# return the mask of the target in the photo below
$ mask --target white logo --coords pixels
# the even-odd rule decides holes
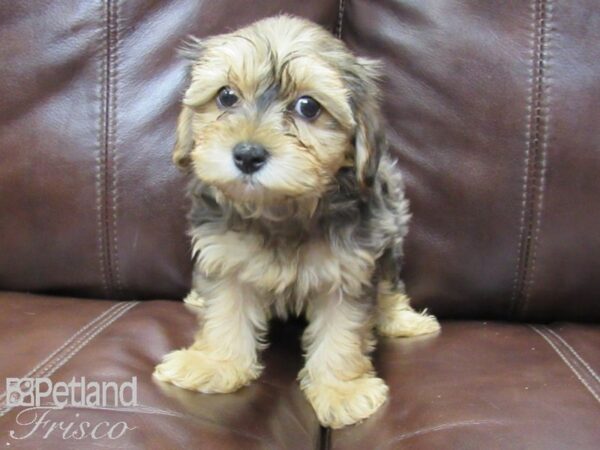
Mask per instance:
[[[111,382],[88,382],[84,376],[77,380],[74,376],[70,382],[58,382],[54,383],[48,378],[6,378],[7,407],[39,407],[43,405],[48,405],[63,408],[67,406],[90,407],[132,407],[137,406],[137,377],[132,377],[131,381],[121,383]]]
[[[52,413],[69,407],[95,409],[112,409],[121,410],[138,406],[137,399],[137,376],[126,382],[102,382],[88,381],[84,376],[78,379],[74,377],[68,382],[54,382],[48,378],[6,378],[6,408],[24,407],[16,416],[16,424],[22,428],[18,430],[10,430],[10,437],[19,441],[40,433],[43,439],[47,439],[51,435],[59,434],[65,440],[77,440],[88,439],[97,440],[106,438],[113,440],[120,438],[128,431],[135,429],[123,421],[116,422],[102,421],[95,423],[80,419],[80,413],[75,413],[75,420],[70,422],[63,420],[52,420]]]

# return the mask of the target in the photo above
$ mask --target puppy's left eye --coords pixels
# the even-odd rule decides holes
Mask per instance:
[[[295,101],[294,107],[294,111],[299,115],[304,118],[308,120],[312,120],[316,118],[320,114],[321,110],[321,106],[316,100],[309,96],[302,96]]]
[[[239,98],[237,93],[227,85],[219,90],[217,97],[217,102],[220,106],[225,108],[229,108],[233,106],[238,102]]]

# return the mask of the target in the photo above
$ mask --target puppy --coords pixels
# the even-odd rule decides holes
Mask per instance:
[[[388,390],[384,381],[376,376],[369,355],[374,345],[374,328],[383,336],[414,336],[439,330],[435,317],[413,311],[397,273],[409,216],[400,173],[388,153],[378,101],[378,63],[352,55],[342,42],[312,22],[285,15],[260,21],[235,32],[192,42],[185,52],[191,61],[190,82],[184,96],[173,157],[175,164],[190,173],[191,231],[195,264],[192,291],[185,301],[200,307],[201,326],[191,347],[169,353],[155,369],[154,377],[183,388],[206,393],[229,393],[258,378],[262,370],[258,352],[266,347],[267,321],[274,315],[285,318],[289,313],[306,315],[309,323],[302,340],[306,362],[299,375],[300,385],[322,425],[337,428],[363,420],[375,412],[386,399]]]

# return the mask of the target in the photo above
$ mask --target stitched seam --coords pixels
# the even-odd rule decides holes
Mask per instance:
[[[545,127],[542,111],[544,84],[544,67],[546,47],[546,0],[534,0],[533,7],[532,57],[531,67],[530,86],[527,102],[526,148],[525,150],[524,167],[518,247],[518,258],[514,278],[510,306],[511,313],[515,315],[520,312],[519,304],[522,298],[527,295],[526,291],[531,263],[532,242],[535,238],[534,233],[539,230],[536,226],[536,214],[541,214],[537,206],[541,206],[541,191],[539,187],[542,180],[538,179],[541,175],[539,167],[540,154],[543,150],[540,145],[541,137]],[[536,193],[538,198],[536,203]]]
[[[342,37],[343,25],[343,21],[345,6],[345,0],[339,0],[338,7],[338,14],[336,28],[335,34],[340,40]]]
[[[104,324],[116,315],[120,315],[131,303],[123,303],[115,305],[107,310],[100,316],[88,324],[89,325],[83,328],[89,328],[85,333],[60,350],[70,351],[97,330]],[[50,373],[50,375],[65,363],[60,364],[61,360],[66,357],[62,355],[53,361],[49,361],[48,357],[37,366],[35,371],[31,371],[25,376],[31,376],[40,377],[45,375],[49,376],[48,372],[53,368],[54,368]],[[0,410],[0,417],[12,408],[4,409]],[[40,369],[43,364],[44,366]]]
[[[110,225],[108,221],[109,207],[108,189],[110,171],[109,164],[108,144],[110,125],[109,119],[110,111],[110,55],[111,51],[110,44],[110,0],[103,1],[104,25],[104,33],[103,38],[104,42],[103,63],[103,82],[102,135],[101,149],[103,165],[101,169],[102,184],[101,187],[101,201],[102,205],[101,222],[103,238],[102,243],[107,284],[107,296],[112,296],[113,286],[113,279],[111,263],[110,230]]]
[[[105,252],[105,245],[106,237],[104,233],[103,219],[104,213],[104,202],[103,197],[105,180],[104,135],[105,127],[104,120],[105,122],[106,91],[105,87],[106,71],[105,60],[106,62],[106,29],[103,23],[101,36],[102,48],[100,55],[100,61],[98,65],[99,71],[98,78],[100,106],[99,110],[98,131],[98,149],[96,157],[96,193],[97,247],[102,286],[105,297],[109,297],[110,293],[107,271],[107,256]],[[106,8],[106,3],[103,1],[103,13]]]
[[[83,340],[69,353],[60,360],[53,364],[55,365],[46,366],[43,370],[47,370],[46,376],[50,376],[55,373],[58,369],[62,367],[74,356],[94,338],[105,329],[128,311],[138,304],[140,302],[128,302],[124,307],[117,311],[104,321],[104,323],[98,327]]]
[[[59,359],[48,364],[41,369],[39,376],[50,376],[61,367],[90,340],[94,337],[101,331],[113,322],[125,312],[133,307],[137,303],[125,303],[124,306],[119,309],[114,311],[111,315],[106,317],[103,321],[91,330],[79,341],[73,346],[76,349]]]
[[[77,337],[73,336],[74,339],[66,345],[64,345],[53,353],[58,357],[54,361],[49,357],[40,362],[36,367],[28,372],[24,377],[29,377],[34,376],[38,377],[43,375],[51,368],[55,366],[57,362],[62,356],[59,356],[59,352],[68,351],[73,347],[86,338],[91,333],[121,310],[125,308],[127,304],[121,304],[117,304],[107,310],[102,314],[85,326],[85,333],[79,333],[83,335]],[[6,397],[6,392],[4,392],[2,397]]]
[[[116,203],[118,195],[117,189],[115,129],[116,125],[116,86],[115,77],[116,71],[117,25],[117,13],[116,0],[105,0],[104,5],[104,51],[102,55],[103,76],[102,81],[103,99],[101,124],[102,128],[101,149],[103,167],[101,167],[101,196],[100,200],[101,206],[100,221],[102,229],[102,252],[104,259],[107,297],[120,297],[122,291],[117,252],[118,247],[117,226],[117,208]]]
[[[593,378],[600,383],[600,377],[593,369],[579,354],[563,337],[551,329],[545,326],[545,330],[550,333],[562,342],[562,343],[588,371]]]
[[[502,422],[495,420],[467,420],[465,421],[455,422],[428,427],[410,432],[403,433],[391,439],[386,442],[375,447],[378,450],[388,448],[393,444],[419,436],[440,431],[463,427],[470,427],[480,425],[502,425]]]
[[[530,326],[533,330],[541,336],[559,356],[576,377],[600,404],[600,397],[591,386],[581,375],[575,368],[572,364],[554,343],[554,342],[535,326]]]
[[[538,199],[535,220],[535,229],[531,245],[530,260],[529,281],[523,286],[525,290],[523,302],[520,309],[521,317],[525,316],[530,301],[532,288],[535,280],[537,257],[537,252],[539,245],[546,184],[549,111],[549,91],[547,69],[549,56],[548,45],[548,34],[547,30],[551,19],[552,5],[551,0],[547,0],[544,5],[543,0],[541,5],[540,18],[539,59],[537,72],[538,94],[536,101],[536,127],[535,140],[539,148],[539,155],[540,159],[538,177]]]
[[[36,376],[39,377],[43,376],[48,377],[52,376],[56,371],[62,367],[69,361],[94,338],[123,315],[139,303],[140,302],[127,302],[117,310],[114,311],[100,323],[90,330],[88,334],[82,337],[82,340],[77,343],[71,351],[51,364],[45,366]],[[0,417],[11,411],[14,407],[6,407],[0,410]]]
[[[514,274],[512,294],[510,304],[510,311],[511,313],[515,310],[519,289],[520,291],[520,281],[521,269],[524,257],[523,256],[526,217],[529,179],[529,170],[531,150],[531,132],[532,128],[531,119],[531,114],[534,92],[534,85],[533,81],[534,75],[534,71],[536,31],[535,27],[536,7],[537,3],[534,1],[532,9],[533,10],[532,23],[534,24],[531,36],[531,50],[532,58],[528,92],[526,104],[526,122],[525,137],[526,139],[523,175],[523,181],[521,187],[521,201],[520,205],[521,211],[519,225],[519,233],[517,247],[517,261]]]
[[[107,146],[110,150],[112,157],[112,190],[111,194],[112,198],[112,238],[113,250],[112,252],[115,281],[117,293],[122,295],[122,286],[119,265],[118,236],[117,217],[118,219],[118,161],[116,136],[117,122],[117,85],[118,63],[119,23],[119,5],[118,0],[110,3],[112,6],[112,20],[108,22],[112,25],[112,49],[110,55],[110,67],[112,71],[112,76],[110,76],[111,95],[110,102],[111,106],[110,111],[110,133],[107,140]]]
[[[116,303],[97,316],[91,321],[86,324],[80,328],[68,339],[64,343],[45,358],[23,376],[22,378],[28,378],[30,377],[43,366],[46,364],[68,346],[90,327],[94,325],[118,307],[121,307],[121,304]],[[6,392],[2,392],[0,395],[0,401],[6,396]]]
[[[107,275],[110,291],[113,289],[113,278],[111,261],[112,259],[110,241],[110,223],[108,219],[109,212],[108,183],[108,178],[110,174],[108,144],[110,128],[110,69],[111,54],[110,35],[110,18],[111,0],[106,0],[105,5],[105,21],[106,31],[105,38],[106,42],[104,87],[105,91],[104,120],[103,152],[104,162],[104,179],[102,195],[103,201],[103,215],[102,219],[104,230],[104,249],[106,261]]]

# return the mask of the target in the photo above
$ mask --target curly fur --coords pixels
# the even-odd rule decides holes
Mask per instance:
[[[434,317],[412,311],[398,275],[403,240],[408,230],[409,213],[401,176],[388,151],[378,103],[378,63],[351,55],[343,43],[318,26],[302,19],[283,16],[264,20],[230,34],[192,42],[184,52],[191,61],[190,80],[177,126],[177,141],[173,156],[175,163],[190,174],[189,195],[191,199],[190,228],[195,266],[192,293],[185,299],[200,311],[201,327],[191,347],[168,354],[155,371],[155,378],[205,393],[231,392],[257,378],[262,370],[258,352],[266,346],[265,337],[269,317],[305,313],[309,322],[302,341],[307,363],[299,374],[300,384],[323,426],[339,427],[355,423],[371,415],[386,400],[387,386],[375,374],[369,355],[375,343],[373,329],[387,336],[410,336],[437,331],[440,327]],[[238,172],[232,163],[231,150],[237,142],[259,142],[272,154],[264,168],[250,176]],[[312,95],[322,106],[322,113],[312,122],[295,116],[289,105],[301,95]],[[242,99],[236,108],[220,110],[213,99],[222,86],[234,86]]]

